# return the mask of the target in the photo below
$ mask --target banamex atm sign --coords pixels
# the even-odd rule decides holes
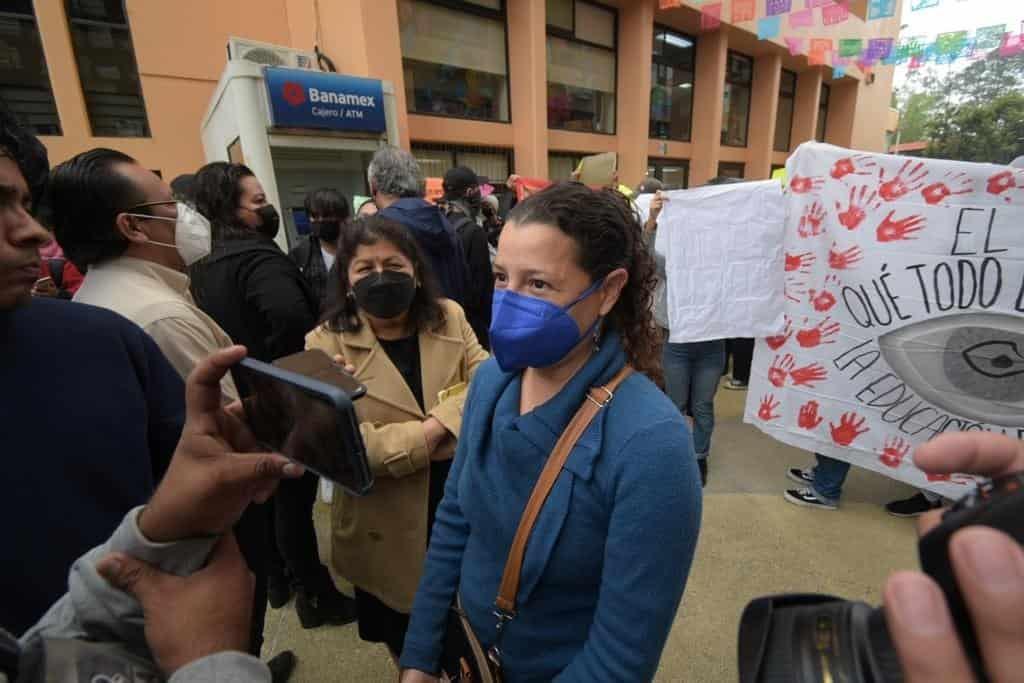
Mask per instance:
[[[307,70],[270,67],[265,69],[265,80],[270,104],[272,124],[276,127],[378,132],[386,130],[386,122],[381,81]]]

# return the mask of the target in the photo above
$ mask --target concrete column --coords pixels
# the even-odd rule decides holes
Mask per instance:
[[[767,179],[770,175],[774,138],[778,109],[778,99],[781,74],[781,56],[776,53],[755,58],[750,114],[751,120],[748,139],[748,159],[744,175],[748,179]]]
[[[852,147],[854,124],[860,86],[860,81],[849,78],[845,78],[832,83],[826,126],[826,142],[845,147]]]
[[[511,93],[510,109],[514,154],[515,172],[521,176],[546,178],[548,173],[547,74],[546,33],[546,0],[509,0],[506,4],[507,12],[509,53],[509,73]]]
[[[798,73],[796,92],[794,103],[794,109],[791,148],[795,149],[799,144],[814,139],[817,123],[819,102],[822,80],[822,69],[818,67],[813,67]]]
[[[727,60],[728,40],[725,29],[702,34],[697,42],[696,67],[694,91],[698,99],[695,103],[692,140],[693,154],[690,164],[690,187],[700,186],[716,176],[719,162],[725,73]]]
[[[333,61],[339,72],[390,81],[395,87],[399,137],[397,144],[405,149],[410,149],[409,131],[399,28],[398,0],[351,0],[344,2],[319,2],[320,47]],[[287,0],[288,26],[293,47],[312,50],[316,19],[309,3],[298,0]]]
[[[644,0],[636,4],[620,10],[618,35],[617,124],[619,178],[621,183],[632,188],[646,176],[650,109],[651,70],[655,5],[653,0]]]

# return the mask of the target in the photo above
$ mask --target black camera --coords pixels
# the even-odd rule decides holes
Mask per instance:
[[[739,683],[817,683],[828,681],[847,683],[893,683],[903,681],[902,669],[888,631],[882,609],[832,596],[807,594],[790,594],[763,597],[750,602],[742,615],[739,632]],[[943,590],[962,644],[979,681],[988,681],[968,612],[957,585],[947,550],[951,535],[967,525],[986,525],[1003,531],[1024,545],[1024,471],[984,482],[944,513],[942,522],[918,541],[921,569],[932,577]]]

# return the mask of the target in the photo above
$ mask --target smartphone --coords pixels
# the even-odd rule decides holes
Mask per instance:
[[[326,353],[319,349],[311,349],[279,358],[273,362],[274,366],[334,385],[346,392],[351,400],[357,400],[366,394],[367,389],[352,375],[347,372]]]
[[[338,385],[343,380],[331,375],[331,382],[281,367],[247,358],[239,362],[232,370],[238,386],[246,386],[247,392],[242,402],[250,429],[261,443],[356,495],[364,495],[371,489],[373,480],[353,403],[353,395]],[[355,382],[354,394],[365,395],[365,387]],[[335,372],[351,377],[335,366]]]

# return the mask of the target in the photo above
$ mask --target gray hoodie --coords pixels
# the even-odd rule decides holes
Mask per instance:
[[[125,660],[153,661],[145,639],[142,607],[134,597],[110,585],[95,569],[99,560],[113,552],[120,552],[148,563],[162,571],[180,576],[188,576],[203,567],[216,542],[217,538],[200,538],[165,544],[152,543],[143,536],[137,525],[138,507],[129,512],[107,542],[89,551],[75,562],[69,574],[69,591],[55,603],[36,625],[22,636],[19,643],[26,649],[39,646],[40,641],[76,640],[107,644],[107,650],[123,652]],[[241,652],[221,652],[198,660],[177,670],[169,679],[169,683],[270,683],[271,677],[268,667],[257,658]],[[72,668],[60,680],[78,681],[78,673]],[[50,653],[56,649],[44,645]]]

